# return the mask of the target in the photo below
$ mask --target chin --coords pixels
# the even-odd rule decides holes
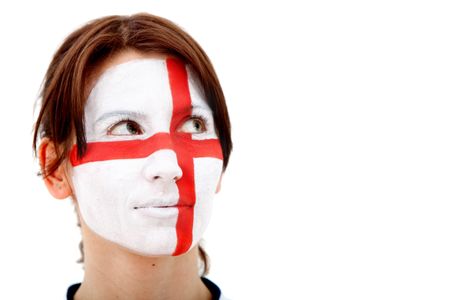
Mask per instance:
[[[112,241],[118,244],[122,247],[133,253],[143,256],[149,257],[168,256],[172,256],[177,246],[177,238],[176,229],[172,227],[164,227],[160,228],[154,228],[143,230],[133,233],[128,232],[128,234],[119,236],[116,241]]]

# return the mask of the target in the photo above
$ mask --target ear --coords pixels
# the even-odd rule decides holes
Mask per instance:
[[[72,189],[68,179],[67,173],[64,164],[59,165],[57,169],[51,174],[45,174],[44,170],[48,169],[50,165],[56,158],[55,145],[51,140],[47,138],[43,138],[39,147],[39,160],[43,176],[44,182],[48,190],[53,197],[57,199],[64,199],[72,195]]]
[[[216,189],[215,193],[218,193],[220,191],[221,187],[221,185],[223,173],[221,173]]]

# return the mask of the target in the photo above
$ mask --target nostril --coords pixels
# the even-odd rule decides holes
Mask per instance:
[[[158,175],[154,176],[153,175],[153,180],[159,180],[164,178]],[[174,181],[178,181],[181,177],[182,176],[174,176],[173,179]]]
[[[172,150],[163,149],[165,150],[160,150],[150,155],[146,160],[143,166],[142,171],[142,175],[148,180],[155,183],[160,181],[165,182],[174,182],[180,180],[182,177],[182,171],[179,165],[177,160],[176,153]]]

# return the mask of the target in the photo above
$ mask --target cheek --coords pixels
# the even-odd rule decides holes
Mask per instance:
[[[219,181],[222,170],[222,160],[211,158],[198,158],[194,159],[195,177],[196,186],[195,187],[197,197],[194,212],[193,237],[193,244],[199,240],[203,234],[211,218],[213,205],[213,199],[217,185]]]
[[[216,188],[219,181],[222,169],[222,160],[211,158],[204,157],[202,158],[195,158],[194,161],[195,178],[196,186],[196,194],[202,197],[212,197],[215,193]]]
[[[91,163],[86,164],[75,167],[73,171],[73,180],[74,192],[80,207],[82,215],[88,225],[92,224],[94,221],[103,225],[111,224],[111,218],[122,218],[121,215],[127,208],[128,199],[130,196],[130,191],[133,191],[138,183],[138,163],[131,160],[119,160],[115,161],[107,161]]]

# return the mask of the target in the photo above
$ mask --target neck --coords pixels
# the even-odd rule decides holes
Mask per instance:
[[[211,295],[198,275],[198,247],[195,247],[185,254],[180,256],[145,257],[131,252],[117,245],[103,239],[91,231],[83,224],[82,229],[85,258],[84,266],[85,276],[81,285],[75,296],[75,300],[96,299],[159,299],[163,300],[180,299],[211,299]]]

